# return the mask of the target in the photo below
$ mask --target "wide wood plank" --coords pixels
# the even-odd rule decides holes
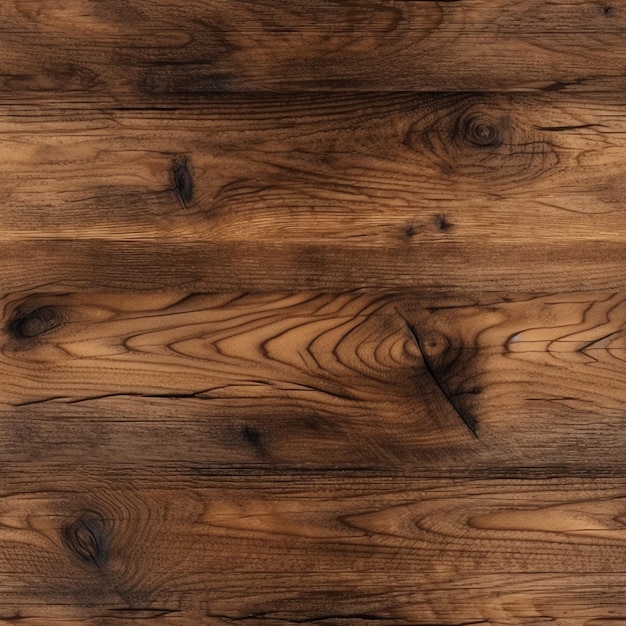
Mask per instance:
[[[626,297],[624,293],[574,292],[541,296],[520,296],[510,301],[484,298],[427,298],[416,294],[336,295],[308,293],[263,295],[101,294],[15,294],[5,298],[0,373],[2,380],[0,453],[5,460],[22,461],[43,458],[80,464],[88,444],[93,462],[147,463],[177,461],[202,467],[308,468],[389,471],[421,475],[465,475],[469,472],[498,476],[548,473],[606,474],[625,473],[623,411],[626,394]]]
[[[626,222],[621,218],[625,187],[626,123],[624,96],[491,95],[487,94],[213,97],[203,105],[138,110],[5,106],[0,108],[0,180],[4,199],[0,212],[0,289],[5,293],[58,283],[59,289],[117,290],[278,291],[290,289],[342,291],[360,287],[406,287],[445,292],[492,291],[565,291],[573,289],[626,289]]]
[[[0,106],[0,179],[5,197],[0,214],[1,240],[61,238],[123,240],[305,242],[403,249],[429,242],[453,243],[526,242],[537,237],[545,246],[558,240],[598,240],[623,242],[626,227],[621,217],[626,178],[626,97],[620,94],[584,96],[473,94],[372,94],[366,95],[239,96],[209,98],[202,106],[158,107],[153,110]]]
[[[307,623],[340,626],[385,624],[443,626],[463,624],[533,626],[551,622],[564,626],[616,626],[626,620],[623,596],[626,586],[626,485],[623,480],[461,481],[281,476],[276,478],[205,476],[162,469],[155,473],[58,468],[49,477],[19,465],[4,474],[0,495],[0,584],[4,622],[33,625],[146,623],[222,625],[240,623],[253,626]]]
[[[33,442],[40,441],[49,450],[66,441],[56,452],[78,462],[90,428],[104,435],[94,441],[95,453],[103,460],[174,458],[188,463],[315,466],[320,467],[394,467],[415,458],[437,459],[472,443],[474,425],[463,421],[428,374],[405,321],[393,308],[393,297],[348,295],[336,296],[300,293],[266,296],[105,295],[12,297],[5,302],[5,334],[0,367],[3,375],[4,440],[7,450],[26,427],[31,433],[29,447],[14,449],[20,455],[39,455]]]
[[[298,0],[189,1],[173,5],[167,0],[5,0],[0,7],[0,92],[5,98],[16,99],[47,96],[75,100],[94,94],[117,98],[133,97],[149,101],[156,93],[175,96],[223,91],[282,90],[430,90],[539,89],[558,91],[574,89],[624,88],[626,71],[626,1],[564,0],[550,4],[539,0],[463,0],[459,2],[360,0]]]

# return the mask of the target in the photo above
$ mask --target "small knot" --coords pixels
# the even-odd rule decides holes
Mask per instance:
[[[614,14],[614,7],[610,5],[605,4],[601,6],[601,10],[602,12],[605,17],[612,17]]]
[[[173,162],[171,169],[171,179],[174,191],[182,207],[185,208],[190,205],[193,199],[194,188],[193,181],[187,157],[180,157]]]
[[[262,454],[265,448],[263,438],[261,433],[258,429],[253,426],[249,425],[245,425],[241,432],[244,442],[257,452],[257,453]]]
[[[448,222],[445,215],[441,214],[435,215],[435,224],[436,228],[440,231],[445,231],[449,230],[453,227],[452,223]]]
[[[409,224],[409,225],[405,227],[404,231],[406,236],[410,238],[416,235],[417,234],[417,230],[414,224]]]
[[[463,135],[468,142],[480,148],[498,147],[501,143],[501,138],[497,122],[488,116],[482,115],[478,116],[471,116],[464,122]]]
[[[105,539],[105,523],[103,517],[98,513],[91,511],[86,511],[73,522],[62,529],[62,535],[63,541],[79,560],[87,564],[100,568],[104,566],[108,559],[108,551]]]
[[[63,323],[64,319],[62,314],[57,308],[50,306],[42,306],[24,315],[18,313],[9,324],[9,329],[13,336],[20,339],[33,338],[55,329]]]

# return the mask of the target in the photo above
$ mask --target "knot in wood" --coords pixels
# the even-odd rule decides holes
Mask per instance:
[[[462,134],[466,141],[473,145],[481,148],[498,147],[501,143],[501,134],[497,122],[492,118],[483,114],[478,115],[471,115],[464,120]]]
[[[58,327],[64,322],[64,317],[58,308],[51,306],[43,306],[24,314],[18,311],[10,323],[9,326],[11,332],[17,339],[25,339],[37,337]]]
[[[108,559],[108,551],[105,538],[105,520],[99,513],[92,511],[85,511],[73,522],[65,526],[62,530],[62,537],[66,545],[79,560],[87,564],[100,568],[105,565]]]
[[[186,156],[181,156],[173,161],[170,172],[173,189],[177,197],[182,208],[186,208],[193,202],[194,188],[193,179],[188,160]]]

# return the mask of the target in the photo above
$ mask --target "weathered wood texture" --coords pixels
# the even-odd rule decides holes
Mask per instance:
[[[625,473],[623,411],[626,396],[626,296],[622,293],[588,293],[577,292],[490,302],[429,300],[411,294],[339,295],[308,294],[212,296],[152,295],[14,295],[5,299],[0,376],[3,381],[0,453],[4,459],[80,462],[87,444],[93,462],[176,462],[211,467],[233,465],[269,469],[299,467],[466,475],[474,471],[505,475],[569,472],[604,474]]]
[[[15,626],[230,626],[626,626],[626,246],[626,0],[292,0],[3,0],[0,11],[0,624]]]
[[[626,569],[626,486],[622,480],[464,481],[346,478],[315,475],[266,478],[216,476],[163,470],[157,473],[62,468],[32,484],[19,465],[4,475],[0,492],[0,576],[4,624],[96,626],[141,623],[174,626],[243,624],[249,626],[310,623],[322,626],[355,626],[385,624],[420,626],[479,625],[539,626],[548,622],[566,626],[618,626],[626,621],[624,600]]]
[[[284,90],[446,90],[541,89],[555,91],[575,89],[623,89],[626,84],[626,4],[624,0],[563,0],[553,3],[536,0],[389,1],[385,0],[237,0],[190,1],[174,3],[168,0],[4,0],[0,6],[0,94],[13,100],[51,95],[72,100],[96,93],[119,99],[130,96],[148,101],[155,95],[165,94],[175,97],[219,91]]]
[[[0,108],[0,182],[4,202],[0,211],[0,287],[3,292],[49,289],[85,290],[254,291],[317,290],[343,291],[356,288],[404,288],[444,292],[558,292],[579,289],[626,290],[625,198],[626,120],[624,96],[461,94],[319,95],[212,97],[201,106],[184,105],[143,110],[5,106]]]

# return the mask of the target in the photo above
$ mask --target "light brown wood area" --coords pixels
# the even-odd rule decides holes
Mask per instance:
[[[626,626],[626,0],[293,0],[6,0],[0,4],[0,626]]]

